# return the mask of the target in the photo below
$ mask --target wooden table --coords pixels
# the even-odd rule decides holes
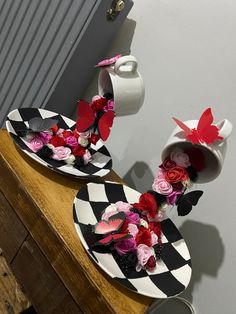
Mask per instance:
[[[74,226],[72,212],[72,203],[77,192],[87,181],[67,177],[54,172],[40,165],[16,148],[8,134],[5,130],[0,130],[0,219],[1,223],[0,234],[0,245],[15,275],[36,309],[40,313],[114,313],[144,313],[153,299],[132,292],[115,282],[94,263],[82,247]],[[103,180],[121,182],[120,178],[112,170]]]
[[[7,262],[2,253],[2,251],[0,248],[0,314],[20,313],[25,310],[29,310],[31,304],[25,294],[23,294],[21,289]]]

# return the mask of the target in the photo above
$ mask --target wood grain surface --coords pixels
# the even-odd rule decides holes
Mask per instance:
[[[74,197],[78,191],[87,181],[64,176],[42,166],[26,155],[15,146],[8,134],[5,130],[0,130],[0,167],[1,171],[0,182],[0,188],[10,204],[20,218],[24,225],[60,278],[82,311],[86,313],[144,313],[147,308],[151,303],[153,299],[135,293],[123,287],[114,281],[93,262],[83,248],[75,229],[73,221],[72,208]],[[106,177],[99,179],[101,181],[106,180],[119,182],[123,182],[112,170]]]
[[[16,254],[26,237],[28,233],[26,229],[18,217],[14,210],[9,204],[9,203],[4,196],[0,190],[0,220],[1,224],[0,233],[0,244],[1,248],[4,252],[4,256],[9,264],[11,262]]]
[[[1,248],[0,251],[0,313],[3,314],[12,314],[19,313],[26,309],[30,306],[30,302],[27,298],[23,293],[20,287],[12,273],[4,257],[1,253]]]
[[[20,249],[11,265],[14,274],[19,281],[23,283],[23,287],[32,302],[39,313],[61,313],[65,314],[78,313],[78,314],[82,313],[71,296],[50,265],[32,238],[29,235]]]

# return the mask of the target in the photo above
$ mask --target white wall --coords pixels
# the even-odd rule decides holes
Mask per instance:
[[[139,60],[139,69],[144,79],[146,87],[145,103],[139,112],[134,116],[117,117],[107,145],[113,156],[115,171],[127,181],[129,185],[140,191],[145,191],[150,187],[158,167],[162,148],[175,125],[171,119],[174,115],[184,120],[197,119],[206,107],[211,105],[216,121],[226,117],[236,125],[236,0],[136,0],[133,8],[112,46],[108,57],[120,52],[124,54],[131,52]],[[223,171],[218,179],[201,187],[205,192],[199,204],[188,217],[179,219],[175,214],[172,218],[180,228],[190,249],[193,265],[193,275],[191,283],[183,295],[191,301],[199,314],[231,314],[236,313],[236,307],[234,298],[235,292],[236,270],[235,272],[236,258],[235,241],[236,207],[235,197],[236,191],[236,174],[235,159],[236,149],[235,132],[229,140],[229,148]],[[158,313],[177,314],[171,304],[160,309]],[[96,93],[96,78],[91,84],[86,94],[87,98]],[[189,313],[183,309],[180,314]]]

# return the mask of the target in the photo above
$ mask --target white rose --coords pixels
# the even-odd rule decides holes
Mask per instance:
[[[186,188],[191,189],[193,187],[194,183],[192,181],[188,180],[184,181],[182,181],[183,186]]]
[[[87,138],[84,138],[80,136],[78,139],[78,143],[83,147],[86,147],[87,146],[89,142]]]
[[[72,165],[73,165],[75,160],[75,156],[71,154],[65,161],[67,164]]]
[[[25,138],[27,141],[31,141],[36,135],[34,132],[28,131],[26,134]]]
[[[53,145],[49,143],[47,145],[49,148],[53,150],[55,148],[54,145]]]
[[[104,212],[107,213],[115,211],[117,211],[117,206],[116,208],[115,204],[111,204],[107,207],[106,208]]]
[[[148,229],[148,224],[146,220],[142,219],[140,219],[140,225]]]

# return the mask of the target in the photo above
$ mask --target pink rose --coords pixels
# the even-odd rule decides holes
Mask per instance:
[[[103,97],[99,95],[95,95],[94,97],[93,95],[92,102],[93,102],[98,100],[102,98],[103,98]]]
[[[159,168],[156,178],[160,179],[164,179],[165,177],[165,171],[161,168]]]
[[[151,232],[151,238],[152,246],[153,246],[158,243],[158,238],[157,234],[152,231]]]
[[[163,168],[159,168],[157,172],[154,180],[153,185],[154,186],[157,180],[165,179],[165,170]]]
[[[78,145],[78,141],[76,137],[74,136],[69,136],[65,138],[66,145],[70,146],[70,147],[74,148]]]
[[[128,230],[131,235],[135,238],[137,234],[139,231],[138,227],[137,226],[137,225],[130,223],[128,225]]]
[[[114,100],[110,99],[111,100],[108,100],[106,107],[105,105],[103,109],[105,112],[110,111],[114,111],[114,109],[115,105]]]
[[[69,158],[67,157],[69,157],[71,153],[71,149],[67,147],[62,146],[58,146],[53,149],[53,153],[54,153],[52,157],[53,159],[58,160],[65,160]]]
[[[48,144],[50,140],[52,137],[52,133],[50,132],[40,132],[39,135],[40,139],[42,140],[43,144]]]
[[[34,152],[36,153],[39,150],[44,146],[44,144],[42,140],[39,136],[35,136],[28,144],[29,148]]]
[[[138,225],[140,222],[140,218],[138,214],[131,211],[129,211],[125,212],[125,214],[126,218],[129,223]]]
[[[178,198],[178,195],[179,197],[182,193],[183,195],[183,191],[173,191],[172,193],[167,196],[167,204],[170,205],[174,205],[176,202]]]
[[[168,195],[172,193],[173,192],[173,188],[171,184],[164,179],[159,179],[155,180],[152,186],[153,190],[159,193],[159,194]]]
[[[133,207],[128,203],[126,203],[122,201],[119,201],[115,203],[116,207],[117,207],[118,211],[122,211],[124,212],[131,211],[129,210]]]
[[[89,151],[87,149],[85,153],[83,156],[84,164],[86,165],[91,161],[92,157]]]
[[[128,238],[115,243],[114,247],[119,255],[124,255],[129,252],[133,252],[136,251],[137,246],[136,245],[135,239],[132,237],[133,238]]]
[[[180,149],[175,149],[170,155],[171,160],[173,160],[176,164],[177,165],[181,167],[187,168],[188,167],[191,165],[189,158],[189,156]]]
[[[153,249],[148,246],[144,244],[139,244],[137,248],[137,252],[138,264],[136,268],[137,271],[139,271],[145,266],[149,259],[153,254]]]
[[[57,136],[63,136],[63,132],[66,131],[62,128],[59,128],[57,132],[56,133]]]

